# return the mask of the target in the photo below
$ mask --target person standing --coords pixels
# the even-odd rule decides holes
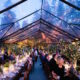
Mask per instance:
[[[36,48],[34,52],[35,60],[37,63],[38,53],[37,49]]]

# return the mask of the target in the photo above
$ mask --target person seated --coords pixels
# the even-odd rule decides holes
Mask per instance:
[[[10,61],[15,60],[15,57],[11,51],[8,53],[9,60],[12,60]]]
[[[49,59],[48,61],[49,55],[50,54],[46,54],[44,58],[44,62],[48,64],[46,65],[49,65]]]
[[[74,67],[72,62],[69,64],[71,65],[69,73],[70,73],[71,79],[76,80],[80,80],[79,78],[79,74]]]
[[[35,58],[34,53],[33,51],[30,56],[32,58],[33,68],[35,63]]]
[[[50,61],[49,62],[49,66],[52,73],[53,69],[54,71],[57,66],[57,62],[56,64],[57,60],[58,54],[53,54],[53,55]]]
[[[3,57],[4,55],[4,60],[6,60],[10,57],[8,57],[8,52],[6,50],[4,54]]]
[[[52,57],[55,57],[50,61],[50,65],[52,73],[54,79],[59,80],[71,80],[68,75],[70,74],[66,73],[68,74],[65,73],[64,60],[62,57],[56,54]]]
[[[25,67],[24,78],[24,80],[29,80],[29,74],[28,65],[26,63]]]
[[[63,78],[65,74],[65,70],[64,63],[64,59],[62,57],[58,56],[57,59],[57,64],[55,72],[58,76],[59,79],[60,77],[60,80],[66,80],[64,79]]]
[[[30,68],[31,69],[33,65],[32,56],[30,55],[27,60],[28,62],[28,68]]]
[[[43,61],[44,61],[45,56],[43,52],[41,50],[40,54],[42,62]]]

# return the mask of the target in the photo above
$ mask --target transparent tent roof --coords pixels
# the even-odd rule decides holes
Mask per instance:
[[[80,8],[80,0],[65,0],[68,2]]]
[[[37,37],[37,38],[41,39],[39,38],[43,39],[43,34],[41,33],[44,33],[45,37],[50,39],[53,42],[57,41],[57,42],[61,39],[65,40],[66,41],[70,41],[78,39],[80,39],[80,0],[1,0],[3,1],[0,1],[0,32],[0,40],[9,43],[17,42],[19,41],[34,37],[35,38],[40,34],[42,36]],[[68,4],[65,2],[66,1],[68,2]]]

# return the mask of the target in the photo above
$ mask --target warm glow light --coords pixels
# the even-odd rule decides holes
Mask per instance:
[[[23,44],[22,42],[21,42],[20,43],[19,41],[18,46],[20,49]]]
[[[1,53],[4,54],[4,50],[3,47]]]
[[[8,67],[4,67],[3,69],[3,73],[6,75],[7,73],[8,75],[9,69]]]
[[[40,33],[42,34],[42,38],[45,39],[46,39],[46,37],[44,33]]]
[[[46,42],[49,43],[51,42],[49,38],[46,38]]]
[[[12,43],[16,41],[16,39],[8,39],[10,40],[5,40],[5,43]]]
[[[24,43],[27,43],[27,40],[24,40]]]
[[[74,45],[77,43],[73,42],[71,43]]]
[[[78,38],[74,39],[77,40],[78,40]]]
[[[24,43],[20,42],[17,44],[21,45]]]

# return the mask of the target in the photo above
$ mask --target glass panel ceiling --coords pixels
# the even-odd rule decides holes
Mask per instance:
[[[35,16],[34,15],[41,12],[39,11],[35,13],[30,16],[29,16],[15,23],[14,26],[13,26],[10,28],[4,36],[4,37],[9,35],[14,32],[20,29],[19,29],[28,26],[30,24],[40,19],[40,15],[37,15],[37,17],[36,18],[34,18]],[[31,19],[31,20],[30,19]],[[21,25],[21,26],[20,25]],[[20,27],[19,27],[20,26]]]
[[[46,26],[45,24],[41,24],[40,29],[42,31],[46,33],[44,34],[46,34],[53,38],[58,40],[62,39],[66,41],[70,41],[70,36],[68,36],[63,33],[63,34],[60,32],[54,29],[50,28],[50,26]]]
[[[79,38],[80,38],[80,25],[71,25],[71,26],[74,30]]]
[[[27,26],[32,23],[42,18],[44,20],[52,24],[53,25],[55,26],[53,27],[57,27],[65,31],[70,34],[71,37],[71,34],[73,38],[78,37],[80,38],[80,25],[71,25],[74,24],[80,24],[80,11],[75,9],[76,8],[73,8],[63,2],[61,2],[61,0],[26,0],[26,1],[12,8],[7,11],[4,12],[0,14],[0,38],[3,38],[15,32],[20,29],[25,27],[26,26]],[[20,1],[22,0],[1,0],[0,3],[0,11],[5,9],[15,4]],[[76,7],[80,7],[80,0],[65,0],[72,4],[78,6]],[[59,33],[57,37],[58,38],[62,38],[66,39],[67,37],[62,34]],[[42,6],[42,1],[43,1],[43,5]]]
[[[56,16],[57,16],[62,19],[68,22],[69,23],[75,23],[79,24],[80,22],[80,11],[77,10],[71,7],[64,3],[59,0],[43,0],[43,9],[44,9],[48,11]],[[75,4],[80,6],[80,2],[79,4],[80,0],[67,0],[74,3],[75,3]]]
[[[33,1],[34,0],[29,0],[25,2],[7,11],[1,14],[0,15],[0,35],[1,33],[0,38],[3,37],[4,37],[20,29],[21,28],[22,28],[28,25],[29,24],[34,22],[40,19],[40,11],[41,5],[40,0],[35,0]],[[4,0],[1,2],[5,4],[4,5],[5,7],[9,5],[13,4],[13,2],[17,3],[16,2],[15,0],[10,0],[4,1]],[[14,22],[12,27],[8,29],[6,28],[9,27],[10,27],[10,23],[11,23]],[[35,2],[37,3],[35,7]],[[1,10],[2,8],[1,7],[3,6],[0,6]],[[34,16],[35,15],[37,16]]]
[[[53,27],[58,27],[63,30],[66,31],[71,34],[75,36],[76,36],[76,35],[70,25],[66,22],[53,15],[50,14],[44,11],[43,10],[42,15],[43,13],[42,18],[53,25]],[[45,15],[46,15],[46,16],[45,17]]]
[[[34,24],[31,28],[31,26],[28,26],[28,29],[30,27],[30,29],[27,30],[27,28],[26,28],[20,32],[18,33],[17,31],[14,36],[14,34],[11,36],[10,36],[8,40],[6,40],[7,43],[11,42],[10,43],[17,41],[23,40],[28,38],[29,37],[30,37],[35,34],[35,31],[36,33],[39,29],[39,25],[40,26],[38,23],[34,23]]]
[[[38,11],[41,7],[41,3],[40,0],[27,0],[27,1],[9,10],[1,14],[0,15],[0,24],[9,24],[7,23],[15,22],[15,21],[20,19],[36,11],[37,9]],[[4,2],[0,1],[3,3],[4,3],[4,7],[6,3],[7,6],[8,3],[7,2],[8,0]],[[31,18],[26,22],[30,22],[32,18]],[[16,0],[9,0],[9,1],[13,1],[14,2]],[[0,28],[4,28],[2,27],[4,26],[0,27]],[[35,5],[36,2],[36,7]],[[3,1],[4,1],[5,0],[3,0]],[[1,6],[0,5],[0,7],[1,7]],[[21,25],[20,26],[21,28]],[[11,3],[12,3],[12,2],[11,2]]]
[[[2,38],[2,37],[10,27],[5,28],[7,29],[0,30],[0,38]]]

